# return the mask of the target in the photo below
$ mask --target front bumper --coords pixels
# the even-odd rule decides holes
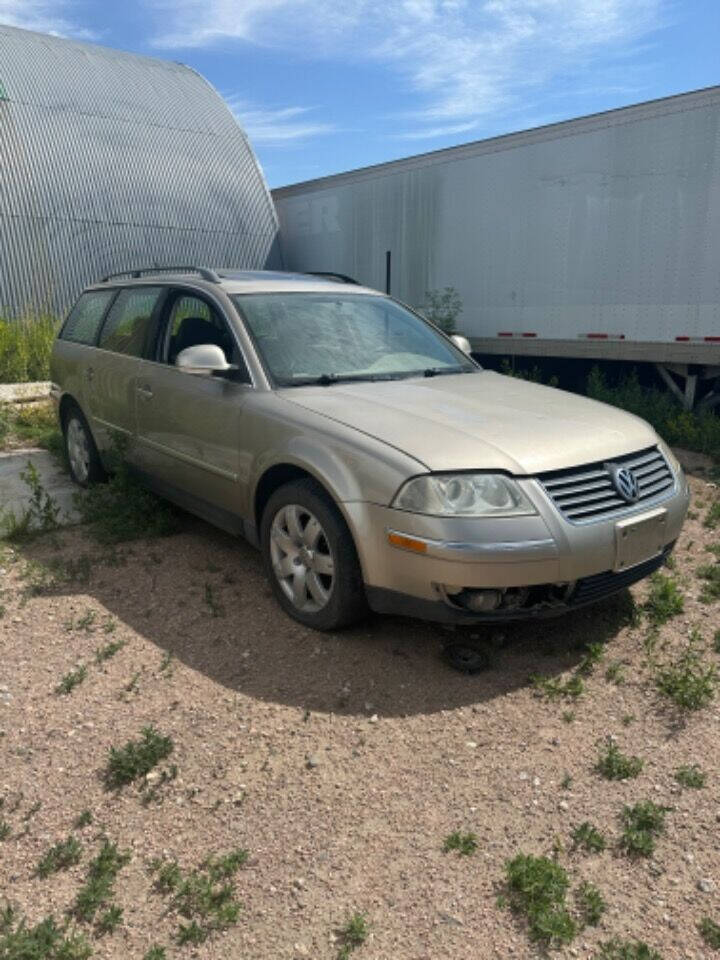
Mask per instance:
[[[644,577],[658,567],[680,533],[689,502],[689,490],[683,474],[679,474],[671,495],[651,508],[628,509],[622,517],[577,525],[564,520],[535,480],[519,481],[538,513],[532,516],[500,518],[444,518],[423,516],[368,503],[342,504],[357,544],[370,606],[381,612],[401,612],[424,619],[459,622],[551,616],[596,600]],[[639,520],[659,512],[663,513],[663,539],[652,552],[627,569],[617,571],[617,520]],[[463,609],[464,598],[476,590],[498,590],[509,602],[488,613]],[[425,542],[423,554],[392,546],[387,537],[392,532]],[[589,587],[603,577],[599,590]]]

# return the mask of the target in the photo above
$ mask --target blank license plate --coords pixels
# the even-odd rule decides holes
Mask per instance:
[[[619,572],[632,567],[656,556],[662,551],[668,541],[666,530],[667,524],[667,512],[664,507],[642,516],[617,522],[615,526],[615,535],[616,545],[614,571]]]

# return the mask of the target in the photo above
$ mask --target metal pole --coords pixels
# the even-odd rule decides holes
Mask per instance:
[[[389,295],[391,292],[391,251],[387,250],[386,253],[386,283],[385,281],[386,293]]]

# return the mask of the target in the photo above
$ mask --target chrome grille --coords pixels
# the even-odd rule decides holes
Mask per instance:
[[[621,497],[614,487],[606,463],[598,462],[578,467],[541,474],[538,479],[563,516],[572,522],[578,523],[604,519],[632,510],[670,495],[674,488],[675,480],[673,473],[661,451],[656,446],[641,451],[612,459],[613,464],[630,469],[637,479],[640,493],[637,501],[629,503]]]

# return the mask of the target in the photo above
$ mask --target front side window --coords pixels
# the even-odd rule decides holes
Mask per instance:
[[[429,324],[389,298],[380,296],[343,294],[274,293],[236,295],[233,299],[253,337],[259,352],[273,378],[279,385],[292,386],[321,381],[398,379],[413,376],[474,372],[478,367]]]
[[[101,348],[135,357],[142,357],[147,340],[152,316],[162,289],[158,287],[144,287],[132,289],[122,289],[118,295],[101,330],[99,344]]]
[[[90,291],[83,294],[74,306],[63,327],[60,335],[61,339],[88,345],[95,344],[99,328],[108,306],[115,294],[115,289],[97,291]]]

